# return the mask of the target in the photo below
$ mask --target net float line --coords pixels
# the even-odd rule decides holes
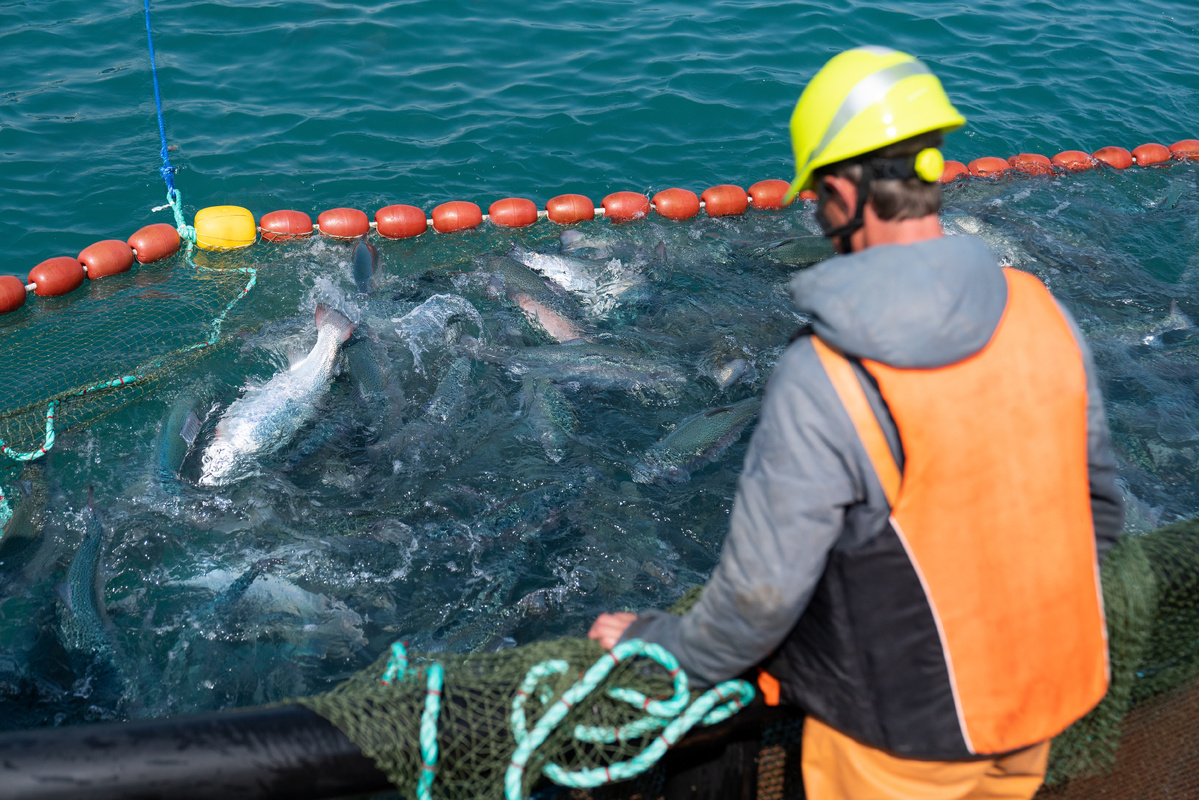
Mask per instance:
[[[522,228],[546,219],[564,226],[603,217],[618,224],[644,218],[653,213],[674,220],[690,219],[703,210],[711,217],[743,214],[751,206],[763,210],[782,209],[789,182],[777,178],[756,182],[747,190],[735,185],[720,185],[707,188],[700,197],[687,189],[672,188],[661,191],[652,197],[638,192],[620,191],[609,194],[597,205],[585,194],[565,194],[552,197],[540,211],[533,201],[525,198],[507,197],[493,202],[485,214],[479,205],[466,201],[449,201],[434,207],[428,215],[418,206],[398,204],[380,208],[371,221],[363,211],[350,208],[333,208],[320,213],[315,224],[307,213],[294,210],[278,210],[264,215],[258,223],[258,230],[264,241],[282,241],[308,237],[318,233],[336,239],[355,239],[374,231],[387,239],[405,239],[421,235],[431,228],[438,233],[448,233],[476,228],[486,222],[502,227]],[[252,244],[253,240],[247,236],[240,246]]]
[[[1017,175],[1036,176],[1078,172],[1101,167],[1122,170],[1133,166],[1150,167],[1162,165],[1172,161],[1188,161],[1199,160],[1199,139],[1185,139],[1168,146],[1156,143],[1145,143],[1130,151],[1122,147],[1114,146],[1103,147],[1089,154],[1079,150],[1065,150],[1052,157],[1034,153],[1022,153],[1005,159],[991,156],[977,158],[967,164],[957,161],[946,161],[940,180],[942,184],[969,177],[996,179]]]
[[[647,217],[652,210],[670,219],[688,219],[704,208],[711,217],[744,213],[750,204],[760,209],[779,209],[789,184],[778,179],[760,181],[746,190],[726,184],[705,190],[702,199],[684,189],[668,189],[655,195],[652,202],[646,195],[625,191],[608,194],[597,207],[585,195],[569,194],[553,197],[542,211],[529,199],[510,197],[493,202],[485,215],[476,203],[454,200],[436,206],[429,215],[414,205],[392,205],[379,209],[372,221],[359,209],[335,208],[321,212],[315,225],[308,213],[292,210],[272,211],[256,222],[250,210],[237,206],[209,206],[196,212],[193,226],[184,224],[178,190],[168,190],[168,203],[153,210],[173,209],[177,224],[155,223],[142,227],[126,240],[106,239],[85,247],[77,256],[57,256],[42,261],[29,272],[26,281],[12,275],[0,275],[0,315],[21,309],[30,293],[49,298],[66,295],[82,286],[84,282],[129,272],[135,264],[147,264],[173,256],[184,244],[214,251],[239,249],[254,244],[258,238],[273,242],[309,237],[315,233],[336,239],[355,239],[372,231],[391,240],[415,237],[430,229],[443,234],[476,228],[485,222],[508,228],[525,227],[545,219],[564,225],[602,217],[620,223]]]
[[[144,226],[126,240],[106,239],[88,246],[75,257],[61,256],[47,259],[33,268],[24,282],[14,276],[0,276],[0,315],[22,308],[29,292],[40,296],[61,296],[76,290],[86,281],[126,273],[135,265],[155,262],[175,254],[185,242],[209,250],[231,250],[249,246],[258,241],[281,242],[319,234],[334,239],[356,239],[373,231],[386,239],[409,239],[428,232],[449,233],[474,229],[485,223],[508,228],[523,228],[544,220],[566,226],[603,217],[614,223],[631,222],[655,214],[669,220],[688,220],[705,211],[709,217],[740,215],[752,208],[769,211],[784,208],[788,181],[767,178],[746,188],[730,184],[713,185],[699,194],[676,186],[649,195],[630,191],[611,192],[596,205],[586,194],[562,194],[549,199],[542,210],[527,198],[507,197],[491,203],[486,213],[474,202],[455,200],[438,204],[428,214],[417,205],[395,204],[378,209],[372,219],[359,209],[339,207],[322,211],[315,222],[306,212],[288,209],[269,212],[256,221],[250,210],[236,206],[213,206],[197,211],[192,226],[183,225],[177,190],[168,196],[178,224],[156,223]],[[1131,150],[1111,145],[1090,153],[1069,149],[1051,157],[1034,153],[1021,153],[1007,158],[981,157],[968,162],[946,161],[940,180],[944,184],[970,178],[999,179],[1020,175],[1029,176],[1069,174],[1101,167],[1122,170],[1133,166],[1152,167],[1174,162],[1199,160],[1199,139],[1185,139],[1168,146],[1156,143],[1145,143]],[[798,193],[801,200],[815,201],[815,192]]]

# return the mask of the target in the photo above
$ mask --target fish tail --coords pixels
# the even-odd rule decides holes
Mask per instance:
[[[332,327],[339,336],[339,342],[345,342],[355,330],[355,325],[343,314],[335,309],[331,309],[320,303],[316,308],[315,321],[318,330],[327,327]]]

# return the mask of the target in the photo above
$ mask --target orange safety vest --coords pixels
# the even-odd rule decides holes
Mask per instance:
[[[934,369],[900,369],[864,359],[861,364],[875,380],[898,431],[904,458],[902,475],[852,365],[816,336],[811,341],[858,433],[893,509],[886,532],[855,551],[833,552],[812,603],[781,652],[791,666],[782,693],[842,731],[869,744],[916,757],[945,758],[1013,751],[1052,737],[1091,709],[1104,696],[1108,681],[1107,642],[1090,505],[1087,444],[1087,390],[1083,360],[1071,329],[1047,289],[1032,275],[1005,268],[1009,300],[991,341],[978,353],[958,363]]]

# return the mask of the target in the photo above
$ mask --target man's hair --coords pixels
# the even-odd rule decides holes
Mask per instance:
[[[894,221],[920,218],[941,211],[942,190],[938,183],[926,183],[917,176],[902,180],[890,179],[875,179],[871,184],[869,202],[880,219],[886,221]],[[826,174],[844,177],[857,183],[861,180],[862,162],[872,160],[914,156],[926,148],[939,148],[943,140],[942,132],[933,131],[897,142],[855,158],[820,168],[815,173],[817,184]]]

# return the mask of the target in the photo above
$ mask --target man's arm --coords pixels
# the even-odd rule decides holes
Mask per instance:
[[[1124,522],[1123,498],[1116,481],[1116,464],[1111,445],[1101,389],[1089,345],[1072,316],[1059,302],[1059,307],[1070,326],[1083,357],[1088,392],[1087,417],[1088,464],[1092,515],[1099,562],[1120,537]]]
[[[824,569],[828,553],[847,528],[847,508],[854,506],[850,527],[881,525],[887,514],[886,501],[862,450],[855,431],[809,341],[804,338],[787,349],[771,377],[759,421],[752,438],[738,486],[729,529],[721,557],[697,605],[683,617],[652,609],[637,616],[625,630],[622,639],[641,638],[661,644],[671,651],[697,683],[715,683],[738,675],[770,654],[788,634],[804,610]],[[630,619],[621,615],[603,615],[593,629],[594,639],[609,636]]]

